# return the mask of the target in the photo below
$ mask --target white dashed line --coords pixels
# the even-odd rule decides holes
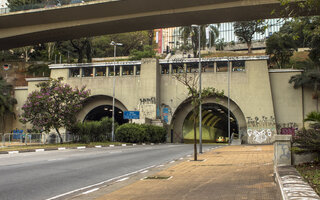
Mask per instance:
[[[121,182],[129,179],[129,177],[124,177],[126,178],[123,178],[119,180],[115,181],[117,182]]]
[[[91,185],[81,188],[75,190],[62,194],[49,198],[46,200],[51,200],[59,198],[73,193],[77,192],[93,187],[104,184],[108,182],[110,182],[116,180],[120,178],[129,176],[140,172],[143,171],[147,170],[147,169],[155,167],[155,165],[153,165],[148,167],[129,173],[116,177],[103,181],[102,182]]]
[[[100,189],[101,188],[94,188],[94,189],[84,192],[81,194],[86,194],[94,192]]]

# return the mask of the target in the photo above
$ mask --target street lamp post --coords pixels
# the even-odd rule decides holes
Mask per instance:
[[[109,44],[113,46],[114,46],[114,59],[113,76],[113,93],[112,110],[112,136],[111,140],[114,141],[114,122],[115,120],[114,121],[115,105],[115,78],[116,72],[115,67],[116,69],[115,65],[116,55],[116,46],[122,46],[122,43],[117,43],[113,41]]]
[[[202,113],[201,96],[202,87],[201,82],[201,70],[202,72],[201,63],[201,39],[200,35],[201,33],[201,29],[200,25],[192,25],[192,27],[197,27],[198,29],[198,40],[199,58],[199,64],[198,62],[199,68],[199,87],[199,98],[200,102],[199,107],[199,153],[203,153],[202,150]]]

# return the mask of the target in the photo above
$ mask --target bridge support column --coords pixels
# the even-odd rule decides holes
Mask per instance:
[[[292,136],[290,135],[275,135],[274,150],[274,165],[277,166],[286,166],[291,165],[291,140]]]

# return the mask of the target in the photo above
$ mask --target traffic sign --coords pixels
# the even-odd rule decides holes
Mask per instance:
[[[3,67],[3,69],[7,71],[8,69],[9,71],[10,65],[11,64],[4,64]]]
[[[123,118],[126,119],[139,119],[140,117],[140,112],[138,111],[124,111],[123,114]]]

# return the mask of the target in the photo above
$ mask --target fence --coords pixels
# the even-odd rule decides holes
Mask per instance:
[[[59,136],[55,133],[51,133],[47,134],[43,133],[30,133],[26,134],[18,133],[6,133],[4,134],[0,133],[0,137],[1,147],[11,146],[26,145],[47,144],[51,144],[60,143],[61,141]],[[62,137],[64,141],[65,142],[69,142],[73,141],[75,137],[73,135],[69,134],[61,133]]]

